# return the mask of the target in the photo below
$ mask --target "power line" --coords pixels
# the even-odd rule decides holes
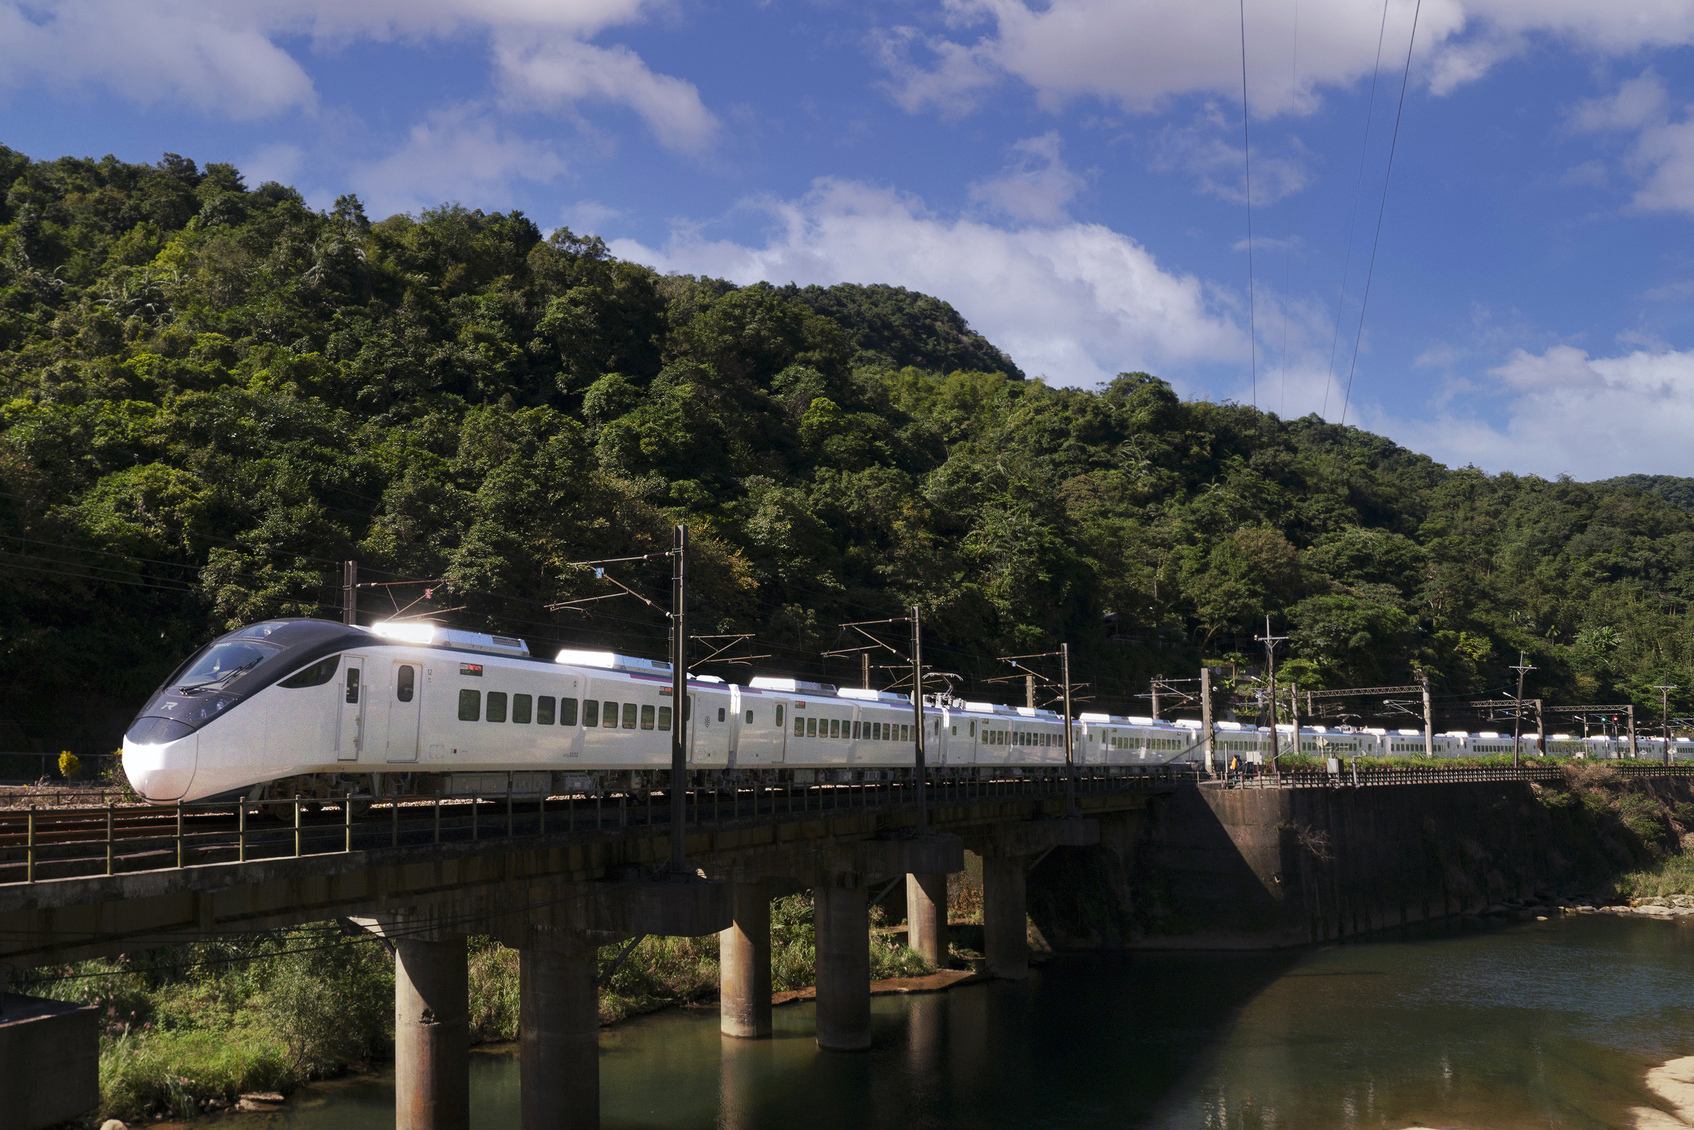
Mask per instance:
[[[1409,39],[1401,90],[1397,108],[1375,233],[1364,290],[1361,297],[1361,311],[1340,423],[1344,427],[1357,362],[1366,310],[1380,238],[1388,191],[1409,77],[1409,70],[1422,0],[1417,0]]]
[[[1256,409],[1256,308],[1254,276],[1251,179],[1250,168],[1250,117],[1248,99],[1244,0],[1238,0],[1240,22],[1242,91],[1244,148],[1244,179],[1247,219],[1247,254],[1249,273],[1250,345],[1250,369],[1252,384],[1252,404]]]
[[[1328,396],[1335,377],[1335,361],[1344,311],[1346,287],[1356,229],[1356,221],[1362,198],[1363,180],[1368,152],[1369,139],[1374,118],[1374,99],[1379,79],[1381,55],[1385,34],[1388,0],[1384,0],[1369,97],[1367,101],[1367,113],[1361,149],[1361,155],[1356,182],[1354,206],[1352,210],[1335,322],[1322,413],[1326,417]]]

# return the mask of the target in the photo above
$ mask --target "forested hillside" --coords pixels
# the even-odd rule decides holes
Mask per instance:
[[[1582,484],[1448,469],[1379,437],[1309,418],[1287,421],[1238,405],[1182,401],[1156,376],[1127,373],[1100,390],[1059,389],[1025,377],[943,301],[885,286],[775,287],[669,276],[611,257],[599,239],[456,207],[371,221],[351,196],[320,214],[284,185],[245,186],[236,168],[168,156],[156,166],[76,159],[37,162],[0,148],[0,382],[4,383],[0,446],[0,746],[69,739],[100,747],[177,659],[226,626],[278,614],[339,615],[339,562],[355,557],[365,581],[437,581],[364,591],[367,616],[402,606],[526,636],[539,649],[566,639],[661,654],[665,621],[633,599],[550,612],[549,603],[613,591],[567,563],[664,549],[674,519],[694,527],[697,632],[753,631],[760,667],[856,681],[857,662],[818,656],[845,641],[836,624],[924,607],[927,657],[971,681],[1005,671],[992,657],[1072,642],[1096,708],[1130,711],[1149,674],[1189,675],[1201,660],[1251,652],[1265,613],[1292,638],[1292,673],[1317,686],[1401,681],[1422,667],[1445,695],[1501,686],[1521,647],[1533,657],[1532,689],[1550,699],[1653,701],[1655,681],[1691,686],[1689,598],[1694,595],[1694,515],[1634,483]],[[665,565],[622,566],[620,578],[663,600]]]

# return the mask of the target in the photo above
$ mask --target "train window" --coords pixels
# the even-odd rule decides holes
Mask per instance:
[[[950,736],[957,736],[957,727],[955,723],[950,726]]]
[[[976,722],[972,719],[968,724],[968,730],[969,728],[968,736],[972,737],[976,737]]]
[[[555,713],[555,700],[553,696],[538,696],[536,702],[536,722],[540,725],[554,725]]]
[[[745,712],[745,722],[750,725],[754,722],[754,714],[753,710],[749,709]]]
[[[602,728],[616,728],[618,724],[618,704],[614,701],[607,701],[602,703]]]
[[[280,682],[279,687],[297,689],[324,685],[333,679],[339,664],[339,656],[333,656],[308,666]]]
[[[784,705],[780,704],[775,707],[775,724],[779,729],[783,726],[784,720]]]
[[[480,719],[481,703],[481,692],[473,689],[463,689],[459,691],[458,714],[458,719],[464,721],[476,721]]]
[[[856,719],[850,723],[850,740],[858,740],[860,736],[859,728],[860,724]]]
[[[903,742],[909,742],[913,740],[911,734],[911,725],[901,725],[899,728],[900,735],[899,740]]]
[[[644,730],[653,730],[655,727],[655,707],[650,704],[643,704],[640,709],[640,728]]]
[[[817,737],[817,720],[814,716],[807,719],[807,737]]]
[[[485,720],[492,723],[504,723],[507,719],[507,694],[503,692],[488,692]]]
[[[599,702],[595,700],[583,700],[583,725],[591,729],[599,726]],[[574,700],[565,700],[570,702],[574,705]]]
[[[411,702],[414,696],[416,668],[409,665],[401,665],[397,672],[397,700],[401,702]]]
[[[882,732],[882,723],[878,722],[869,723],[870,727],[870,737],[874,740],[881,740]]]
[[[829,723],[830,729],[829,736],[834,739],[839,739],[841,735],[840,719],[831,719]]]
[[[672,708],[668,706],[660,706],[658,709],[657,724],[658,729],[662,731],[669,732],[672,728]]]
[[[511,719],[514,724],[529,724],[532,716],[532,710],[533,696],[526,694],[513,694]]]
[[[637,703],[624,703],[622,710],[622,728],[629,729],[637,728]]]
[[[356,667],[349,667],[346,673],[345,690],[345,701],[350,704],[357,703],[359,699],[360,669]]]
[[[717,721],[721,723],[726,720],[726,709],[721,707],[717,711]]]
[[[805,726],[805,719],[801,717],[797,716],[794,721],[794,736],[804,736]]]

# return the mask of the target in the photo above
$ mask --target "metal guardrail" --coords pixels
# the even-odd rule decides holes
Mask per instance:
[[[161,807],[108,804],[103,808],[0,810],[0,884],[353,852],[357,850],[481,842],[670,826],[669,794],[655,790],[604,794],[382,797],[366,795],[177,805]],[[916,807],[915,780],[689,789],[688,827],[710,829],[748,821],[793,819],[839,811],[894,811]],[[1066,774],[1049,770],[1009,777],[933,776],[927,783],[930,807],[977,801],[1046,799],[1066,796]],[[1194,778],[1193,766],[1079,768],[1075,788],[1078,797],[1144,790]]]
[[[1565,769],[1572,765],[1587,765],[1612,769],[1628,776],[1694,777],[1694,764],[1658,764],[1638,760],[1526,765],[1518,767],[1480,767],[1458,766],[1402,767],[1344,766],[1339,773],[1313,769],[1290,770],[1277,773],[1267,769],[1256,773],[1232,775],[1225,783],[1230,787],[1257,788],[1328,788],[1391,785],[1513,781],[1541,781],[1562,779]]]

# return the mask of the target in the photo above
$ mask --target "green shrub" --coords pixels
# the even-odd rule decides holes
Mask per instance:
[[[506,1042],[516,1040],[519,1033],[519,956],[517,951],[501,945],[491,937],[475,936],[470,939],[468,972],[470,1037],[472,1043]]]
[[[359,940],[325,944],[321,933],[303,930],[289,933],[281,953],[268,964],[259,1007],[260,1017],[286,1046],[292,1071],[306,1079],[341,1071],[391,1043],[394,984],[393,966],[382,946]]]
[[[198,1114],[201,1103],[213,1099],[228,1101],[245,1090],[291,1090],[300,1080],[292,1066],[290,1052],[283,1041],[263,1030],[216,1032],[156,1030],[123,1035],[106,1043],[100,1058],[101,1115],[131,1121],[162,1115],[180,1118]]]

